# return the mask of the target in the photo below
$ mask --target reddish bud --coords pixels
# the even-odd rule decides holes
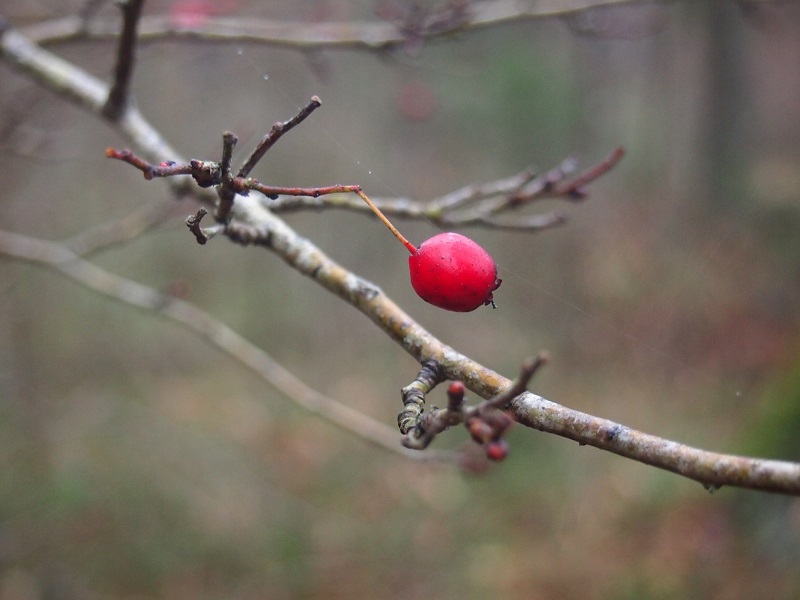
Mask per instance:
[[[502,437],[488,442],[485,446],[486,457],[494,461],[501,461],[508,455],[509,449],[509,445]]]
[[[467,423],[467,427],[473,440],[480,444],[486,443],[494,437],[494,430],[490,425],[480,418],[471,418]]]
[[[455,408],[459,406],[463,403],[466,389],[463,383],[459,381],[454,381],[449,384],[447,391],[448,401],[449,407]]]

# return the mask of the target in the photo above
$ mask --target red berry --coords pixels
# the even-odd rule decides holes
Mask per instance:
[[[496,266],[490,255],[479,245],[470,239],[457,233],[441,233],[423,242],[409,258],[410,275],[412,286],[418,295],[427,302],[443,309],[460,312],[469,312],[481,306],[491,304],[493,300],[492,292],[500,286]]]
[[[470,239],[457,233],[441,233],[425,241],[417,248],[404,237],[366,195],[359,187],[356,192],[411,254],[409,261],[411,283],[415,291],[423,300],[443,309],[459,312],[469,312],[483,305],[493,304],[493,293],[501,284],[494,261],[482,247]]]

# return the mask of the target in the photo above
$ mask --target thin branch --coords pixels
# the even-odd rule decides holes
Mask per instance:
[[[188,328],[253,371],[266,382],[303,409],[372,444],[414,460],[441,462],[454,462],[456,455],[441,453],[429,456],[407,451],[397,443],[397,434],[391,428],[345,405],[314,390],[292,374],[263,351],[220,321],[191,303],[111,273],[81,258],[62,244],[0,230],[0,253],[15,259],[34,263],[58,271],[88,288],[114,299],[162,316]]]
[[[141,16],[144,0],[126,0],[119,5],[123,16],[123,24],[117,50],[117,59],[113,82],[109,92],[107,101],[103,109],[103,114],[111,120],[116,120],[120,118],[130,103],[130,86],[135,64],[137,36],[137,25]]]
[[[410,218],[424,218],[438,226],[486,226],[497,229],[539,231],[563,224],[567,218],[557,211],[540,214],[520,216],[518,210],[540,200],[558,198],[572,201],[587,197],[586,186],[616,166],[624,155],[624,148],[618,147],[602,160],[574,178],[568,180],[567,176],[575,169],[576,161],[570,158],[541,175],[536,176],[531,168],[512,176],[485,183],[465,186],[432,200],[425,202],[404,198],[374,198],[373,202],[383,213]],[[344,209],[362,212],[370,209],[351,196],[332,195],[324,198],[312,197],[276,197],[267,206],[274,212],[332,208]],[[514,212],[512,217],[503,215]],[[296,193],[291,196],[301,196]]]

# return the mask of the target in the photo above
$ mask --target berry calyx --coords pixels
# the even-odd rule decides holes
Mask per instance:
[[[440,233],[426,240],[417,248],[404,237],[360,189],[358,194],[396,237],[410,251],[409,264],[411,284],[416,293],[425,301],[443,309],[458,312],[470,312],[485,304],[494,306],[493,293],[502,282],[497,277],[497,268],[491,256],[478,244],[465,236],[455,233]]]

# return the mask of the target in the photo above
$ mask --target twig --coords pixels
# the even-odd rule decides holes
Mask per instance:
[[[135,64],[137,33],[137,27],[145,0],[126,0],[119,5],[123,16],[123,25],[117,49],[117,59],[113,83],[110,89],[107,101],[103,109],[103,115],[112,120],[120,119],[130,102],[130,84]]]
[[[571,180],[555,184],[553,191],[556,196],[562,196],[574,199],[583,199],[586,194],[584,187],[603,175],[613,168],[624,156],[624,149],[621,147],[617,147],[603,160],[597,164]]]
[[[219,200],[215,214],[215,219],[220,223],[227,223],[233,204],[236,193],[232,186],[233,178],[231,172],[231,165],[233,154],[235,147],[238,142],[238,137],[231,132],[227,131],[223,135],[223,149],[221,159],[219,163],[219,170],[220,180],[217,189]],[[200,242],[199,236],[197,241]]]
[[[205,245],[211,237],[199,226],[207,211],[205,208],[200,208],[195,215],[188,216],[185,221],[186,225],[193,234],[200,245]]]
[[[305,106],[292,118],[285,122],[278,122],[274,124],[270,131],[261,141],[255,150],[240,169],[236,177],[246,178],[258,162],[266,153],[282,136],[304,120],[316,109],[321,105],[321,101],[317,96],[313,96],[306,106]]]

